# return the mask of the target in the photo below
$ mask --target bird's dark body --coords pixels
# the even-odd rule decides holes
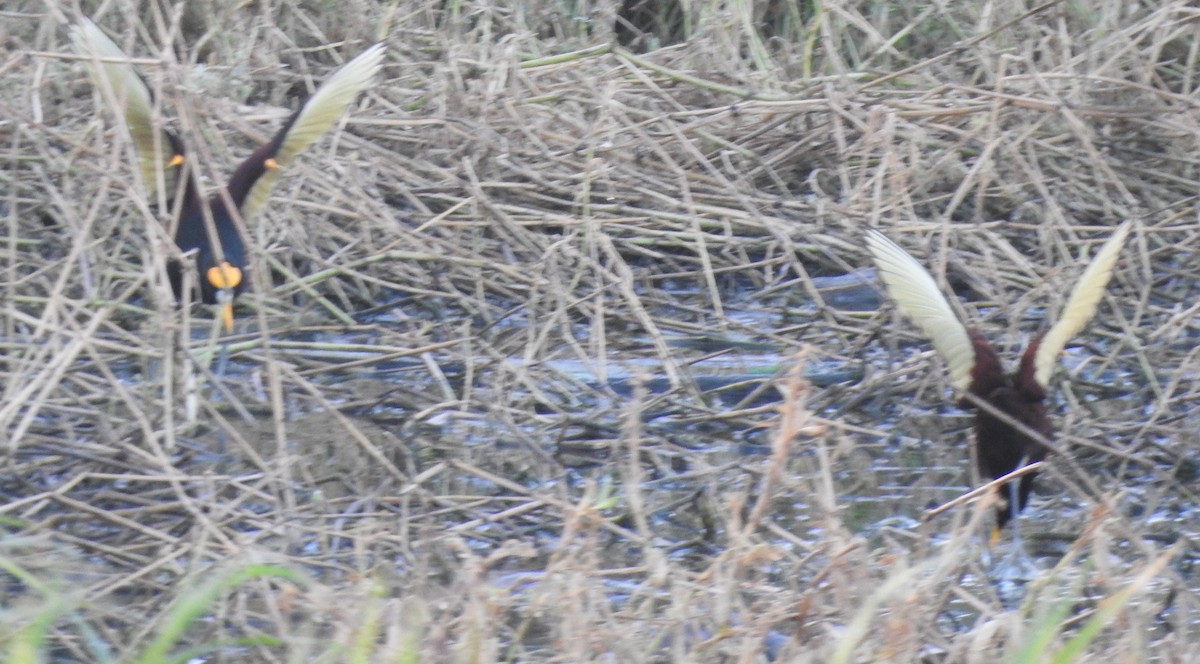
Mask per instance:
[[[977,398],[1047,440],[1054,433],[1045,405],[1046,391],[1034,378],[1034,359],[1040,341],[1030,343],[1015,374],[1005,374],[998,357],[990,344],[973,329],[968,332],[975,350],[975,364],[971,373],[970,393]],[[965,397],[959,402],[962,407],[976,410],[975,431],[977,459],[980,474],[987,478],[996,479],[1032,462],[1044,460],[1048,450],[1045,445],[986,409],[980,407]],[[1026,505],[1036,473],[1028,473],[1019,480],[1017,505],[1012,504],[1007,483],[1000,488],[1003,506],[997,513],[997,527],[1001,528]]]
[[[247,263],[244,243],[224,195],[214,195],[207,202],[199,195],[191,175],[183,170],[184,148],[179,138],[173,132],[166,132],[174,157],[179,157],[180,165],[173,168],[176,176],[186,178],[183,184],[183,199],[179,207],[180,217],[174,239],[181,252],[196,251],[196,264],[201,277],[197,280],[201,290],[201,300],[207,304],[216,304],[218,290],[204,275],[223,260],[231,266],[245,272]],[[273,140],[259,148],[239,166],[230,179],[226,189],[228,199],[237,209],[241,208],[254,185],[268,170],[268,161],[274,157],[302,109],[303,105],[289,119],[276,134]],[[183,297],[182,265],[172,262],[168,267],[168,275],[177,299]],[[220,257],[210,241],[204,214],[204,204],[208,207],[216,234],[221,247]],[[243,291],[247,282],[244,278],[232,290],[235,297]]]
[[[217,252],[209,241],[202,207],[184,208],[175,237],[176,243],[182,252],[197,250],[195,261],[202,278],[197,279],[201,292],[201,300],[207,304],[217,304],[217,290],[204,276],[208,270],[218,265]],[[222,197],[217,196],[208,203],[224,261],[233,267],[244,271],[246,267],[244,244]],[[168,267],[168,275],[176,297],[183,298],[183,266],[173,261]],[[237,296],[245,289],[245,280],[232,289],[233,295]]]

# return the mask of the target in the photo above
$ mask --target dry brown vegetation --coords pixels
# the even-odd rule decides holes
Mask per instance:
[[[2,445],[1,640],[13,661],[167,661],[166,652],[222,661],[820,662],[1195,661],[1200,616],[1194,568],[1198,378],[1196,173],[1200,19],[1192,3],[831,3],[542,1],[523,3],[293,0],[277,3],[83,2],[83,9],[17,0],[0,10],[0,219],[4,220]],[[968,490],[967,427],[927,346],[889,310],[851,312],[827,279],[867,266],[861,230],[876,225],[946,276],[971,316],[1002,348],[1017,349],[1057,309],[1084,256],[1122,219],[1140,220],[1104,302],[1055,380],[1060,439],[1026,521],[1048,572],[1010,596],[990,578],[979,538],[991,516],[977,501],[922,521],[923,512]],[[125,135],[70,52],[66,28],[85,13],[116,37],[159,90],[166,121],[185,135],[210,182],[222,180],[328,72],[379,38],[390,45],[384,75],[339,128],[284,177],[267,212],[247,223],[256,269],[234,336],[215,335],[206,308],[176,309],[160,267],[173,250],[134,176]]]

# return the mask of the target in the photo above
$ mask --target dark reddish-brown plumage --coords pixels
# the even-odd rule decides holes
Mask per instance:
[[[1007,373],[993,347],[976,330],[966,328],[955,314],[930,275],[911,256],[876,230],[868,231],[866,239],[882,279],[898,308],[924,332],[947,363],[954,387],[964,393],[958,404],[976,412],[974,430],[980,475],[993,480],[1046,457],[1053,430],[1046,408],[1047,385],[1065,344],[1084,326],[1094,313],[1131,226],[1125,222],[1096,254],[1070,295],[1058,321],[1026,349],[1015,372]],[[1004,502],[997,515],[997,529],[1004,526],[1026,505],[1036,473],[1023,474],[1017,486],[1015,505],[1007,484],[1000,491]]]
[[[976,330],[970,329],[969,334],[975,354],[975,361],[968,390],[970,394],[1044,439],[1050,439],[1053,433],[1045,403],[1046,391],[1036,380],[1034,374],[1034,359],[1041,340],[1036,340],[1027,348],[1016,373],[1006,374],[994,349]],[[979,407],[973,399],[965,396],[958,401],[961,408],[976,410],[974,429],[979,472],[983,477],[996,479],[1030,463],[1044,460],[1048,450],[1040,440],[985,407]],[[1030,472],[1020,477],[1017,494],[1017,506],[1012,505],[1008,488],[1001,488],[1003,504],[997,515],[997,528],[1002,528],[1027,502],[1037,472]]]

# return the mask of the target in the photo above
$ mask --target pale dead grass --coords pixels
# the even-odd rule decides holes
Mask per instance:
[[[1004,6],[905,9],[878,3],[825,3],[809,26],[772,14],[772,3],[697,4],[688,42],[637,54],[612,45],[615,4],[540,2],[510,13],[487,4],[401,1],[387,8],[368,3],[221,4],[184,18],[182,34],[149,3],[117,2],[92,16],[135,54],[212,181],[221,181],[320,79],[383,34],[390,45],[385,74],[347,121],[284,178],[268,211],[247,225],[258,269],[235,336],[215,342],[205,309],[176,310],[158,268],[173,250],[133,177],[122,135],[69,52],[65,27],[77,17],[27,2],[5,11],[0,125],[5,243],[2,430],[9,463],[3,484],[6,639],[37,624],[60,661],[133,660],[191,589],[254,563],[278,564],[301,579],[257,578],[222,593],[178,647],[259,638],[224,651],[228,661],[762,661],[1016,661],[1032,643],[1054,652],[1093,615],[1100,597],[1136,590],[1084,652],[1095,661],[1121,651],[1138,661],[1195,661],[1194,527],[1197,375],[1196,14],[1190,4],[1050,3],[1026,14]],[[978,560],[988,512],[968,505],[918,524],[931,496],[947,501],[967,482],[964,419],[929,416],[951,397],[924,346],[892,313],[856,314],[823,304],[823,278],[866,266],[861,229],[880,226],[967,295],[963,310],[1014,356],[1079,275],[1075,263],[1126,218],[1140,220],[1105,302],[1059,382],[1059,445],[1028,528],[1058,550],[1059,568],[1007,605]],[[777,377],[745,398],[718,400],[702,386],[714,359]],[[223,343],[232,353],[225,381],[214,388],[212,359]],[[766,22],[781,34],[771,40],[745,26]],[[816,386],[785,369],[803,365]],[[861,517],[858,498],[880,496]]]

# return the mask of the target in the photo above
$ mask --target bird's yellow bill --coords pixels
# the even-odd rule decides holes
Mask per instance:
[[[234,290],[242,281],[242,271],[226,262],[208,269],[206,276],[210,285],[218,291],[217,297],[221,310],[221,318],[224,329],[228,333],[233,331],[233,296]]]
[[[233,298],[229,296],[227,292],[222,292],[223,297],[220,298],[222,326],[226,333],[233,333]]]
[[[241,283],[242,277],[242,273],[240,269],[233,266],[227,262],[222,263],[209,269],[206,276],[210,284],[214,289],[221,290],[231,290],[237,287]]]

